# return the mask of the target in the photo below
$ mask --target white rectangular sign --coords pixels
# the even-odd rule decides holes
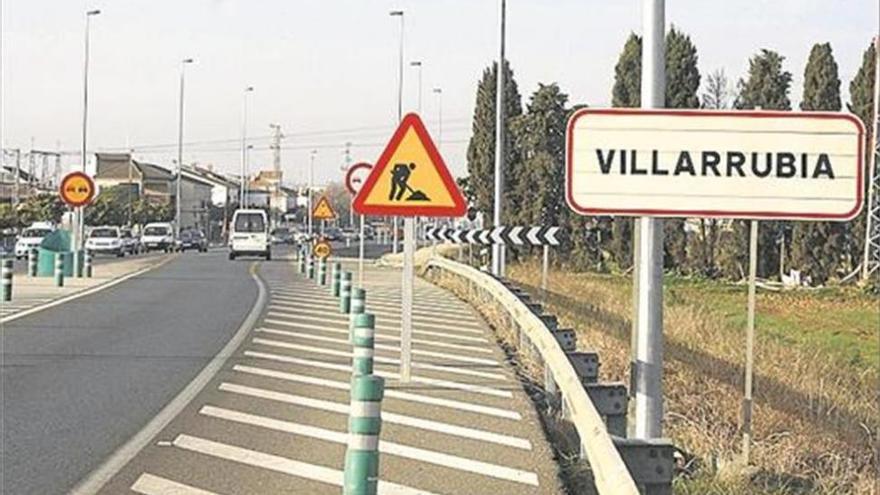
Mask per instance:
[[[858,117],[843,113],[812,112],[600,109],[582,109],[571,117],[567,129],[566,199],[572,210],[585,215],[611,215],[821,220],[849,220],[857,215],[863,203],[864,171],[864,128]]]

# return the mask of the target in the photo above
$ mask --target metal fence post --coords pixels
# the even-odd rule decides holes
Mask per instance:
[[[351,310],[352,273],[347,271],[342,274],[340,293],[340,311],[344,314],[349,314]]]
[[[54,271],[54,275],[55,285],[58,287],[64,287],[64,265],[63,252],[56,252],[55,255]]]
[[[13,285],[13,259],[2,259],[2,268],[0,268],[0,278],[2,278],[2,301],[7,302],[12,301]]]
[[[384,380],[374,375],[354,376],[351,385],[351,397],[349,427],[349,438],[345,458],[344,481],[343,495],[377,495],[379,456],[378,450],[381,427],[381,402],[384,390]]]

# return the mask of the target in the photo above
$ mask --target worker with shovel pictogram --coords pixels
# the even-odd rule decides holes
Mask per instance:
[[[403,197],[407,190],[411,193],[404,201],[430,201],[427,195],[422,191],[414,189],[407,184],[412,173],[416,167],[416,163],[398,163],[393,166],[391,174],[391,190],[389,196],[389,200],[400,201]]]

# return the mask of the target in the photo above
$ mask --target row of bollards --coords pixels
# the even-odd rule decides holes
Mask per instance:
[[[329,281],[326,257],[317,261],[309,254],[301,253],[298,270],[314,280],[320,286],[329,286],[332,295],[339,298],[340,313],[351,315],[350,330],[350,341],[352,345],[352,373],[349,422],[349,436],[344,463],[343,495],[376,495],[378,487],[379,463],[379,439],[381,428],[381,403],[384,393],[384,379],[373,374],[373,367],[375,348],[375,315],[366,312],[366,291],[362,288],[352,288],[352,271],[343,271],[341,263],[335,262],[330,266]]]
[[[14,262],[13,258],[4,258],[0,264],[0,299],[4,302],[11,302],[13,294],[13,284]],[[53,277],[55,287],[64,287],[65,272],[64,253],[59,252],[54,254]],[[27,269],[27,276],[32,278],[37,277],[38,271],[38,262],[39,256],[37,248],[28,250]],[[93,254],[89,251],[83,252],[83,269],[85,277],[91,278],[93,275]]]

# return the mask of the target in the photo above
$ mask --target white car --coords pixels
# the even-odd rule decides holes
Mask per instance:
[[[85,244],[86,250],[96,253],[105,254],[112,254],[121,257],[125,256],[127,249],[125,245],[119,227],[98,227],[92,229]]]
[[[46,236],[53,232],[52,227],[38,226],[31,226],[23,231],[16,241],[14,250],[16,258],[21,259],[27,257],[31,249],[38,248]]]
[[[167,252],[175,249],[174,229],[171,223],[150,223],[145,226],[141,239],[141,243],[146,251],[161,250]]]
[[[229,244],[229,259],[233,260],[242,255],[262,256],[267,260],[271,260],[271,246],[268,225],[268,219],[265,211],[256,209],[240,209],[235,212],[232,220]]]

